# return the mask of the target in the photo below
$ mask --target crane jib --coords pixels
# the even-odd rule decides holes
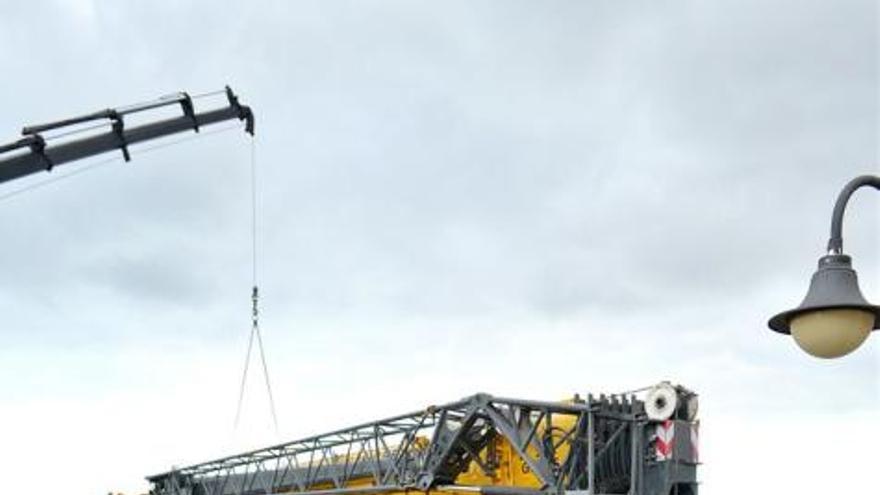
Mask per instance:
[[[108,119],[112,120],[109,131],[76,140],[72,140],[52,146],[47,143],[39,133],[25,132],[25,137],[7,145],[0,146],[0,183],[17,179],[40,171],[49,170],[56,166],[115,150],[120,150],[128,160],[127,146],[190,130],[198,131],[200,127],[229,120],[245,120],[245,130],[253,135],[254,118],[250,108],[239,104],[236,97],[227,86],[228,106],[202,112],[189,111],[184,105],[184,115],[126,128],[122,120],[125,110],[103,112],[87,116],[87,120]],[[24,129],[31,132],[35,128],[55,128],[81,123],[84,119],[70,119],[55,125],[36,126]],[[19,153],[3,158],[1,154],[21,148],[27,149],[26,153]]]

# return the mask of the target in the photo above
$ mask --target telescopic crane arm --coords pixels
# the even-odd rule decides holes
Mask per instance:
[[[104,110],[81,116],[44,124],[27,126],[22,129],[23,137],[11,143],[0,146],[0,184],[45,170],[50,171],[56,166],[115,150],[120,150],[125,160],[130,161],[128,146],[190,130],[197,132],[204,126],[229,120],[239,119],[245,122],[245,131],[254,135],[254,117],[250,108],[239,103],[238,98],[228,85],[225,89],[228,104],[221,108],[200,112],[195,111],[192,97],[184,92],[167,96],[151,102]],[[107,131],[53,145],[48,143],[44,133],[77,126],[95,121],[105,121],[109,127]],[[162,107],[180,105],[182,116],[165,119],[131,127],[125,126],[125,118],[132,114]]]

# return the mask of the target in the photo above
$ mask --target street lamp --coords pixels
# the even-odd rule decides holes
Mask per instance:
[[[843,214],[849,199],[855,190],[867,185],[880,191],[880,177],[865,175],[851,180],[840,193],[834,207],[827,254],[819,259],[817,271],[813,274],[808,291],[803,301],[798,307],[775,315],[768,322],[770,329],[783,334],[791,334],[802,349],[811,355],[822,358],[836,358],[850,353],[861,345],[873,329],[880,329],[880,306],[870,304],[863,296],[858,286],[857,275],[851,264],[851,258],[843,253],[842,228]]]

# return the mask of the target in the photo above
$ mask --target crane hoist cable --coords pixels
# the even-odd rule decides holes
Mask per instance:
[[[257,272],[258,265],[257,261],[258,257],[257,241],[258,235],[257,213],[258,209],[258,197],[255,140],[252,135],[250,145],[251,177],[251,245],[252,253],[251,328],[248,341],[245,361],[240,384],[234,426],[237,430],[240,421],[253,345],[255,338],[258,347],[270,408],[275,434],[279,433],[277,416],[271,384],[259,322],[259,290]]]

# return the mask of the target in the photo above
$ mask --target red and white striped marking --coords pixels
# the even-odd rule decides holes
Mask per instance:
[[[673,455],[673,445],[675,434],[674,422],[671,420],[667,420],[659,424],[658,424],[656,428],[654,441],[656,457],[659,461],[671,460]]]

